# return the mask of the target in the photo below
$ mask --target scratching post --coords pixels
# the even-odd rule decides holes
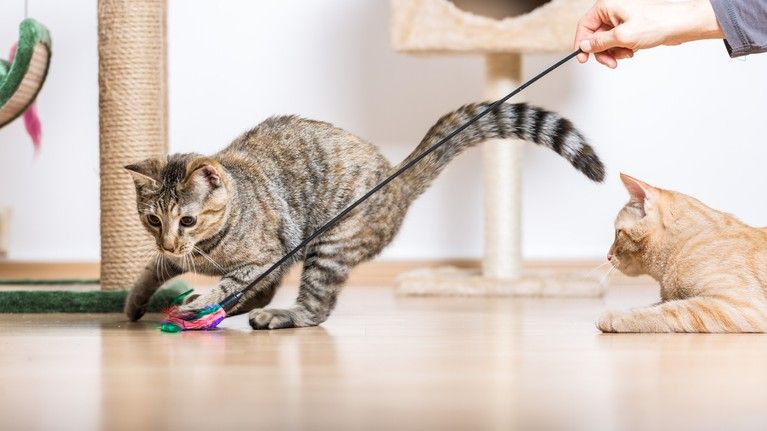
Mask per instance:
[[[484,202],[485,217],[483,275],[494,278],[512,279],[521,276],[521,172],[523,157],[523,142],[519,140],[509,140],[493,139],[484,143],[483,153]],[[485,95],[488,100],[497,100],[509,93],[521,83],[521,58],[515,54],[499,54],[486,56],[486,86]],[[509,103],[522,103],[521,94],[511,99]]]
[[[129,288],[152,250],[152,245],[136,215],[134,186],[130,176],[122,169],[125,165],[150,157],[159,157],[165,154],[167,146],[166,99],[166,0],[98,0],[99,64],[100,189],[101,209],[101,289],[108,290]]]
[[[575,25],[580,16],[591,6],[593,0],[553,0],[549,2],[532,0],[512,0],[501,2],[490,0],[392,0],[392,44],[397,51],[412,54],[484,54],[486,63],[485,96],[486,100],[498,100],[519,86],[522,82],[521,57],[522,53],[547,52],[567,52],[572,50]],[[484,144],[483,167],[485,202],[484,256],[481,271],[452,268],[422,269],[399,275],[399,293],[415,295],[467,295],[600,296],[604,289],[595,274],[554,271],[524,271],[522,267],[521,244],[521,180],[523,157],[523,140],[489,140]],[[464,8],[482,11],[490,16],[475,15]],[[509,103],[522,102],[519,95]]]

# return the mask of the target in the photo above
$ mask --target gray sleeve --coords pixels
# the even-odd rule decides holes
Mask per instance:
[[[758,53],[767,52],[767,0],[710,0],[718,22],[725,36],[725,46],[730,56],[735,57]]]

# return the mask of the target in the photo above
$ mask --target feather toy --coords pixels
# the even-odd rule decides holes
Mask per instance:
[[[208,330],[215,329],[218,325],[226,316],[226,311],[222,304],[226,306],[226,303],[210,305],[198,311],[185,312],[179,311],[178,307],[182,304],[184,299],[194,291],[189,290],[176,297],[173,304],[164,310],[165,318],[160,325],[160,329],[164,332],[179,332],[185,330]],[[241,295],[229,306],[234,305]]]

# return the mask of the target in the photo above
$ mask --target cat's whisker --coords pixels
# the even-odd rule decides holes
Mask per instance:
[[[214,260],[211,256],[204,252],[202,250],[195,246],[193,246],[194,253],[195,252],[199,254],[211,263],[216,268],[220,271],[222,272],[226,272],[223,267]]]
[[[156,277],[159,280],[161,280],[161,272],[160,265],[161,267],[160,258],[160,254],[159,252],[155,254],[154,258],[154,262]]]
[[[168,278],[170,273],[168,270],[168,264],[167,259],[164,255],[160,254],[163,275],[163,279],[167,279]]]
[[[159,253],[155,250],[152,250],[147,252],[146,260],[154,267],[155,277],[155,278],[160,279],[159,266],[158,261],[159,257]]]
[[[612,263],[609,261],[607,261],[597,266],[590,270],[588,274],[591,275],[595,274],[596,273],[605,266]]]
[[[160,278],[159,267],[159,263],[158,261],[159,257],[159,253],[154,253],[152,256],[152,263],[154,267],[155,273],[155,278],[159,280]]]
[[[616,266],[612,266],[602,278],[599,283],[601,285],[606,284],[607,280],[608,282],[609,277],[616,268],[614,267]]]
[[[189,254],[184,254],[181,259],[183,263],[186,268],[187,272],[190,272],[195,273],[193,263]]]
[[[187,254],[189,261],[191,264],[192,268],[192,272],[195,274],[197,274],[196,267],[194,262],[194,258],[191,256],[191,252],[190,254]]]
[[[198,254],[203,257],[209,262],[214,265],[218,269],[222,268],[209,256],[197,247],[193,245],[193,252]]]

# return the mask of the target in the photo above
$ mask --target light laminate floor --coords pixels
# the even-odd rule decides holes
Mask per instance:
[[[333,316],[323,327],[267,332],[251,332],[244,317],[230,318],[218,332],[162,334],[153,326],[159,316],[149,315],[144,323],[128,324],[120,315],[0,315],[0,430],[30,429],[191,430],[285,429],[349,430],[418,429],[461,430],[508,429],[617,430],[767,430],[767,335],[600,335],[592,323],[606,307],[640,305],[658,300],[651,288],[617,287],[603,300],[496,298],[397,298],[389,288],[347,287]],[[284,291],[277,302],[288,304],[294,292]]]

